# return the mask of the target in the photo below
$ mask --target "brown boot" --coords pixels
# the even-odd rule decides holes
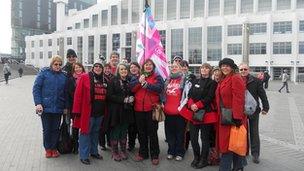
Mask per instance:
[[[120,145],[121,151],[120,155],[122,160],[127,160],[128,158],[128,156],[126,151],[126,147],[127,141],[125,137],[124,139],[120,140]]]
[[[118,141],[116,140],[111,140],[111,144],[112,154],[112,158],[116,161],[121,161],[121,157],[119,153],[118,145]]]

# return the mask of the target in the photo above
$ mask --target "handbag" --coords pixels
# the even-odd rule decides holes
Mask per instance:
[[[240,127],[232,126],[230,130],[230,132],[229,145],[228,150],[233,152],[241,156],[246,156],[247,150],[247,131],[243,124]]]
[[[199,122],[203,121],[204,113],[205,115],[205,110],[203,109],[201,109],[195,112],[194,113],[192,117],[192,119],[196,121],[201,121]]]
[[[153,106],[152,115],[152,120],[156,121],[161,122],[165,120],[165,115],[162,108],[160,104],[156,104]]]
[[[67,154],[72,152],[73,147],[72,143],[72,139],[69,132],[67,123],[66,122],[65,116],[64,115],[62,123],[60,127],[60,131],[59,138],[58,142],[57,147],[58,152],[62,154]]]
[[[234,125],[232,114],[232,110],[228,108],[225,108],[222,102],[222,99],[220,94],[220,108],[221,112],[220,110],[221,114],[221,125]]]

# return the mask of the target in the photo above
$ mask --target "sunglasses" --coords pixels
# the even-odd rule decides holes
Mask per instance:
[[[242,71],[247,71],[249,69],[245,68],[243,68],[238,70]]]
[[[62,64],[56,63],[52,64],[55,66],[62,66]]]
[[[67,58],[76,58],[76,56],[67,56]]]

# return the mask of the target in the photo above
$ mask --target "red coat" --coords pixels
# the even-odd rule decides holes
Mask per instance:
[[[80,129],[80,133],[87,134],[89,133],[89,124],[92,105],[91,104],[90,84],[90,80],[89,73],[88,73],[81,75],[81,76],[75,90],[73,106],[73,113],[80,114],[80,117],[76,117],[74,122],[78,124],[74,126]]]
[[[247,129],[247,118],[245,114],[244,114],[245,92],[245,85],[240,75],[238,74],[234,74],[228,76],[221,81],[218,85],[216,92],[216,99],[218,110],[219,120],[217,135],[217,143],[219,150],[220,153],[224,153],[229,152],[228,150],[230,134],[230,130],[231,126],[221,125],[220,102],[220,94],[222,99],[223,105],[224,107],[232,109],[233,118],[242,120],[242,122],[245,126]]]

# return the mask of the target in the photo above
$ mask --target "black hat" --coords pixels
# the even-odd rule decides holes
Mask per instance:
[[[72,49],[68,49],[67,52],[67,56],[66,54],[67,57],[72,56],[77,57],[76,52]]]
[[[221,65],[226,64],[224,65],[229,65],[232,69],[236,70],[238,67],[237,66],[232,59],[228,58],[226,58],[222,59],[219,63],[219,67],[221,67]]]

